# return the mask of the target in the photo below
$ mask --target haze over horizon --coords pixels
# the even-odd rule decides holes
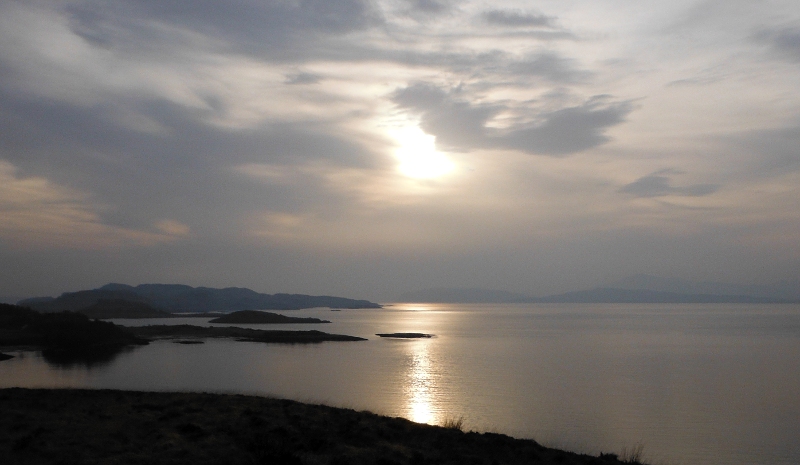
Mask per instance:
[[[0,295],[26,297],[95,288],[107,283],[175,283],[213,287],[247,287],[260,292],[334,295],[384,301],[410,290],[443,287],[498,289],[532,296],[592,288],[640,273],[684,280],[762,285],[797,280],[800,270],[800,4],[792,1],[695,1],[655,2],[391,0],[203,1],[179,3],[148,0],[0,1]]]

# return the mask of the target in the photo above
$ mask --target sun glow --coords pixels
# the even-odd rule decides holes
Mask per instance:
[[[441,177],[451,172],[454,168],[454,163],[444,154],[435,149],[435,137],[424,133],[418,126],[408,126],[393,132],[393,136],[400,146],[395,150],[395,155],[399,162],[398,169],[405,176],[418,179],[429,179]]]

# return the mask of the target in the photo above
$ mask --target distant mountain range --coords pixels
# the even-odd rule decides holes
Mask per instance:
[[[263,310],[292,310],[319,307],[344,308],[381,308],[379,304],[368,301],[329,296],[314,296],[299,294],[264,294],[245,288],[230,287],[221,289],[170,284],[143,284],[136,287],[123,284],[111,283],[96,289],[65,293],[58,297],[40,297],[21,300],[18,305],[26,306],[42,312],[73,311],[80,311],[104,302],[135,302],[144,304],[158,310],[175,313],[226,312],[254,309]]]
[[[800,282],[784,282],[769,286],[743,285],[709,282],[695,282],[644,275],[636,275],[603,287],[539,297],[504,291],[472,288],[436,288],[404,293],[400,296],[399,301],[412,302],[460,303],[775,303],[800,302]]]
[[[643,289],[596,288],[590,290],[570,292],[538,298],[533,298],[528,302],[555,303],[782,303],[789,301],[785,299],[740,295],[689,294]]]
[[[429,289],[403,293],[397,301],[404,302],[454,303],[506,303],[525,302],[529,301],[532,297],[522,294],[505,291],[474,288],[433,288]]]
[[[687,294],[731,295],[761,297],[771,299],[796,301],[800,300],[800,279],[793,281],[785,281],[768,285],[747,285],[705,281],[697,282],[672,278],[665,278],[644,274],[639,274],[611,283],[603,287],[626,289],[640,289]]]

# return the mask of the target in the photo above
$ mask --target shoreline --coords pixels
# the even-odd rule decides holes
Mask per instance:
[[[450,427],[434,426],[350,409],[308,404],[290,400],[234,394],[105,390],[0,388],[0,455],[9,458],[9,464],[92,463],[250,464],[255,463],[300,464],[482,464],[623,464],[615,454],[585,455],[545,447],[532,440],[491,433],[462,432],[458,421],[450,421]]]

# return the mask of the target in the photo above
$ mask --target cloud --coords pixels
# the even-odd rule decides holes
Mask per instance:
[[[155,228],[165,234],[175,237],[184,237],[188,236],[190,232],[190,227],[178,221],[166,219],[165,220],[161,220],[155,223]]]
[[[91,201],[90,196],[82,192],[55,184],[44,178],[19,176],[15,167],[7,162],[0,161],[0,210],[3,220],[0,224],[0,240],[19,248],[57,248],[102,249],[121,247],[139,247],[174,241],[188,234],[188,228],[173,220],[164,220],[150,228],[142,230],[114,226],[104,223],[101,217],[101,209]]]
[[[538,76],[543,77],[553,82],[564,83],[571,83],[584,81],[592,75],[590,72],[577,69],[574,65],[574,61],[563,57],[553,53],[540,53],[527,57],[523,60],[512,62],[509,66],[509,71],[514,74],[525,76]]]
[[[253,1],[247,0],[233,0],[222,2],[211,0],[201,0],[184,3],[164,2],[156,0],[112,1],[85,0],[71,4],[68,10],[76,26],[83,34],[99,38],[107,43],[117,40],[108,32],[117,29],[137,29],[140,24],[157,23],[171,24],[209,36],[226,40],[229,46],[242,47],[246,50],[270,51],[286,57],[286,52],[298,53],[329,36],[336,36],[367,28],[380,23],[380,16],[370,2],[362,0],[302,0],[289,2],[278,0]]]
[[[420,13],[437,15],[449,11],[452,7],[452,0],[404,0],[409,4],[412,15],[417,15]]]
[[[680,174],[680,171],[670,170],[661,170],[652,174],[640,178],[633,182],[622,187],[619,191],[620,192],[643,198],[660,197],[673,195],[695,197],[708,196],[718,191],[720,185],[712,184],[697,184],[680,187],[671,186],[671,178],[666,174]]]
[[[526,153],[543,155],[562,156],[582,151],[599,145],[609,140],[603,133],[605,129],[621,123],[634,106],[629,102],[614,102],[607,96],[595,96],[581,105],[563,108],[553,111],[544,111],[527,107],[528,118],[536,123],[520,123],[501,129],[487,127],[487,121],[508,108],[500,104],[490,104],[474,105],[465,100],[459,98],[459,89],[448,91],[427,83],[418,83],[396,91],[393,95],[393,101],[401,107],[420,115],[422,129],[437,138],[437,145],[457,150],[469,150],[483,148],[493,148],[519,150]]]
[[[286,76],[286,84],[314,84],[318,83],[322,80],[322,76],[317,74],[304,72],[300,72]]]
[[[800,27],[787,27],[776,29],[763,29],[754,34],[755,39],[760,42],[769,44],[773,50],[782,56],[792,61],[800,62]]]
[[[784,176],[790,173],[800,172],[800,125],[795,125],[784,128],[744,132],[733,135],[724,140],[726,149],[739,157],[736,163],[726,169],[729,171],[735,171],[736,178],[750,182],[761,179],[766,179]]]
[[[483,20],[487,23],[492,25],[510,27],[526,27],[549,28],[555,27],[554,22],[556,18],[539,14],[530,14],[514,10],[490,10],[485,12],[481,15]]]
[[[0,142],[2,215],[0,255],[26,241],[38,250],[63,248],[64,266],[101,279],[115,273],[144,280],[195,281],[199,284],[274,286],[273,292],[403,287],[424,268],[428,280],[473,268],[476,276],[499,276],[512,256],[518,261],[503,277],[523,289],[541,279],[569,287],[573,273],[586,282],[622,267],[616,254],[656,229],[683,251],[709,225],[749,227],[770,218],[769,233],[796,240],[800,132],[795,94],[798,28],[786,12],[798,11],[789,1],[766,8],[715,1],[709,14],[676,28],[669,26],[694,11],[694,5],[652,4],[644,16],[636,5],[550,2],[543,14],[524,4],[429,0],[203,0],[184,2],[145,0],[0,1]],[[393,134],[417,127],[432,135],[455,167],[446,176],[422,181],[401,175],[403,140]],[[99,249],[94,258],[125,246],[150,247],[154,254],[132,249],[94,269],[82,265],[87,247]],[[599,250],[597,230],[621,239],[605,261],[586,266],[587,250]],[[648,242],[646,266],[674,258]],[[542,250],[557,250],[538,274],[526,272],[531,263],[541,263]],[[752,53],[756,39],[764,50],[790,63],[770,62]],[[797,270],[796,258],[780,250],[785,269]],[[42,252],[36,270],[47,270],[52,254]],[[682,166],[701,182],[673,170],[659,170],[665,166]],[[147,262],[132,276],[131,260]],[[20,251],[16,265],[30,262]]]

